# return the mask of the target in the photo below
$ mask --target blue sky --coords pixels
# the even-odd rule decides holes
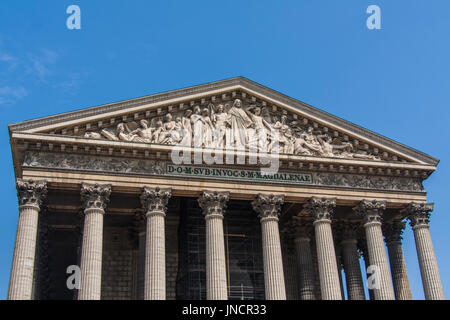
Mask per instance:
[[[7,125],[20,121],[141,96],[241,75],[257,82],[431,155],[441,160],[437,170],[424,184],[430,201],[436,203],[431,222],[431,231],[446,296],[450,295],[450,259],[448,248],[450,157],[449,148],[450,88],[450,45],[448,38],[450,27],[450,2],[446,0],[384,1],[345,0],[247,1],[75,1],[25,1],[3,0],[0,4],[0,144],[2,156],[0,160],[4,182],[0,186],[3,213],[0,226],[0,299],[6,298],[18,215],[17,201]],[[404,238],[404,252],[414,299],[424,299],[413,235],[408,225]],[[81,7],[81,30],[67,30],[66,25],[66,7],[75,3]],[[366,7],[376,3],[381,9],[381,30],[368,30],[366,26]]]

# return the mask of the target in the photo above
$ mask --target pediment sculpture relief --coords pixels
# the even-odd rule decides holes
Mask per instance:
[[[372,154],[368,151],[361,149],[340,137],[333,137],[327,132],[308,124],[293,119],[285,114],[275,113],[267,107],[254,104],[245,105],[240,99],[235,99],[232,103],[218,104],[210,104],[206,107],[195,106],[191,109],[169,113],[162,116],[149,119],[143,119],[138,123],[134,121],[122,122],[111,128],[105,128],[98,132],[88,132],[84,133],[84,138],[105,139],[116,141],[123,141],[205,148],[223,149],[227,148],[244,149],[260,152],[274,152],[277,147],[280,154],[307,155],[311,156],[381,160],[378,156]]]

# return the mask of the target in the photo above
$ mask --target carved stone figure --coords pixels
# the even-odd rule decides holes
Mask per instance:
[[[148,121],[144,119],[140,121],[140,123],[142,127],[142,129],[138,131],[138,135],[141,137],[144,142],[151,142],[152,140],[152,139],[154,128],[149,127],[148,122]]]
[[[240,99],[236,99],[233,104],[232,108],[228,112],[231,118],[231,135],[232,145],[239,149],[243,149],[247,144],[247,135],[246,137],[247,128],[249,128],[252,123],[252,121],[247,114],[242,108],[242,102]]]
[[[203,140],[202,146],[205,147],[212,147],[213,134],[213,130],[214,128],[209,115],[209,111],[207,107],[202,110],[202,114],[201,121],[203,122],[202,131],[202,142]]]
[[[246,108],[245,110],[248,115],[253,123],[253,127],[256,133],[252,137],[253,139],[249,138],[249,144],[252,148],[257,150],[260,152],[268,152],[268,133],[270,132],[271,126],[261,115],[261,109],[258,107],[253,105]]]
[[[300,137],[304,139],[305,143],[304,145],[310,150],[311,150],[313,154],[322,152],[321,151],[321,146],[317,139],[313,133],[314,128],[310,126],[309,126],[307,130],[303,133],[302,133]]]
[[[171,139],[174,145],[175,144],[179,144],[182,140],[183,136],[183,131],[182,133],[183,127],[182,120],[180,116],[177,116],[175,119],[175,124],[171,134]]]
[[[175,128],[175,121],[172,120],[172,115],[169,113],[164,117],[165,121],[163,124],[162,129],[160,132],[158,140],[160,144],[174,144],[172,138],[172,134]]]
[[[137,131],[131,131],[127,125],[123,123],[119,123],[117,127],[117,136],[120,140],[127,141],[132,141],[136,138],[139,138],[138,134],[137,136]]]
[[[106,139],[114,141],[126,141],[138,143],[148,143],[174,145],[201,148],[215,148],[222,149],[226,147],[246,148],[254,152],[270,152],[308,156],[315,156],[341,158],[350,158],[374,160],[382,160],[379,156],[371,154],[369,150],[360,148],[338,136],[333,138],[324,130],[293,119],[287,114],[278,115],[267,106],[261,106],[256,104],[246,105],[239,99],[235,99],[230,107],[228,103],[215,105],[211,103],[203,109],[198,104],[192,109],[185,110],[184,115],[181,111],[167,113],[162,117],[154,117],[150,119],[142,119],[137,123],[133,121],[120,123],[113,127],[102,128],[99,132],[85,132],[83,137],[93,139]]]
[[[292,133],[290,128],[286,123],[287,118],[285,115],[281,116],[281,123],[280,121],[276,121],[276,122],[273,126],[272,125],[273,129],[278,130],[278,135],[279,151],[280,153],[291,154],[294,152],[294,145]]]
[[[231,119],[230,115],[224,112],[224,105],[220,103],[217,107],[217,111],[211,115],[212,122],[214,125],[213,146],[216,148],[223,149],[226,145],[230,145],[229,140],[229,136],[231,124]]]
[[[199,106],[195,106],[194,109],[194,113],[190,116],[192,126],[193,134],[193,146],[199,148],[202,146],[203,142],[203,123],[202,119],[201,110]]]
[[[311,151],[308,148],[306,144],[306,141],[301,137],[294,137],[294,154],[297,155],[312,155]]]
[[[192,129],[191,120],[190,118],[192,114],[192,110],[188,109],[185,113],[181,120],[182,128],[182,141],[179,143],[183,146],[187,146],[190,147],[192,144]]]
[[[165,136],[165,134],[163,130],[163,123],[161,119],[158,119],[156,122],[156,127],[153,133],[152,139],[152,143],[161,144]]]
[[[86,132],[84,136],[86,138],[97,139],[101,139],[102,137],[103,136],[99,133],[95,132]]]

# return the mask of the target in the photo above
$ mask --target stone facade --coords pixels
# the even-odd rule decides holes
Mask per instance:
[[[400,233],[409,219],[414,235],[426,299],[445,299],[429,229],[429,217],[434,205],[428,203],[422,182],[436,169],[437,159],[252,82],[244,78],[234,78],[209,84],[20,123],[9,126],[18,195],[19,218],[8,295],[8,299],[150,299],[198,299],[339,300],[343,299],[408,300],[411,296]],[[360,272],[360,258],[379,271],[379,284],[365,297],[363,285],[368,275]],[[77,289],[68,284],[68,267],[79,267],[81,280]],[[266,171],[276,163],[276,172]],[[344,273],[347,293],[342,282]]]

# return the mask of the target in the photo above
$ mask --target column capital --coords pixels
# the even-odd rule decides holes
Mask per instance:
[[[307,219],[303,217],[294,216],[292,222],[293,220],[293,227],[294,237],[295,241],[306,240],[310,241],[314,230],[313,225],[310,219]]]
[[[403,238],[402,235],[405,228],[406,222],[404,221],[399,220],[396,220],[392,221],[384,222],[382,227],[384,238],[385,236],[385,241],[387,244],[395,242],[399,242],[401,243]]]
[[[140,197],[141,201],[144,211],[144,215],[147,217],[154,214],[161,214],[165,216],[166,211],[168,202],[172,194],[171,188],[161,189],[159,187],[153,188],[143,187],[142,192]]]
[[[19,206],[33,206],[39,208],[47,194],[47,182],[43,180],[38,181],[32,180],[25,180],[20,178],[16,180],[16,186],[19,204]]]
[[[206,218],[214,216],[218,216],[223,217],[225,211],[226,205],[229,199],[229,192],[225,192],[211,191],[204,190],[198,199],[198,203],[202,211]]]
[[[284,195],[264,194],[258,194],[256,198],[252,202],[252,206],[255,212],[257,212],[260,219],[262,221],[266,219],[274,219],[278,220],[278,218],[281,213],[281,207],[284,202]]]
[[[358,205],[353,208],[355,212],[363,217],[364,227],[372,223],[376,223],[381,224],[383,212],[386,207],[386,201],[370,200],[366,200],[364,199],[358,203]]]
[[[357,243],[357,239],[358,239],[361,227],[361,223],[357,222],[347,221],[339,221],[335,223],[334,223],[333,227],[335,232],[335,236],[338,240],[338,243],[347,242],[352,242]]]
[[[336,205],[336,198],[327,198],[311,197],[303,207],[313,216],[314,223],[319,222],[330,222],[333,214],[333,209]]]
[[[429,221],[432,210],[433,212],[434,204],[432,203],[420,203],[412,202],[402,211],[406,212],[408,218],[411,226],[413,230],[420,227],[429,227]]]
[[[96,209],[100,211],[104,212],[109,201],[109,197],[111,192],[111,185],[109,184],[103,185],[86,183],[82,183],[81,190],[81,198],[82,206],[85,210],[89,210]]]

